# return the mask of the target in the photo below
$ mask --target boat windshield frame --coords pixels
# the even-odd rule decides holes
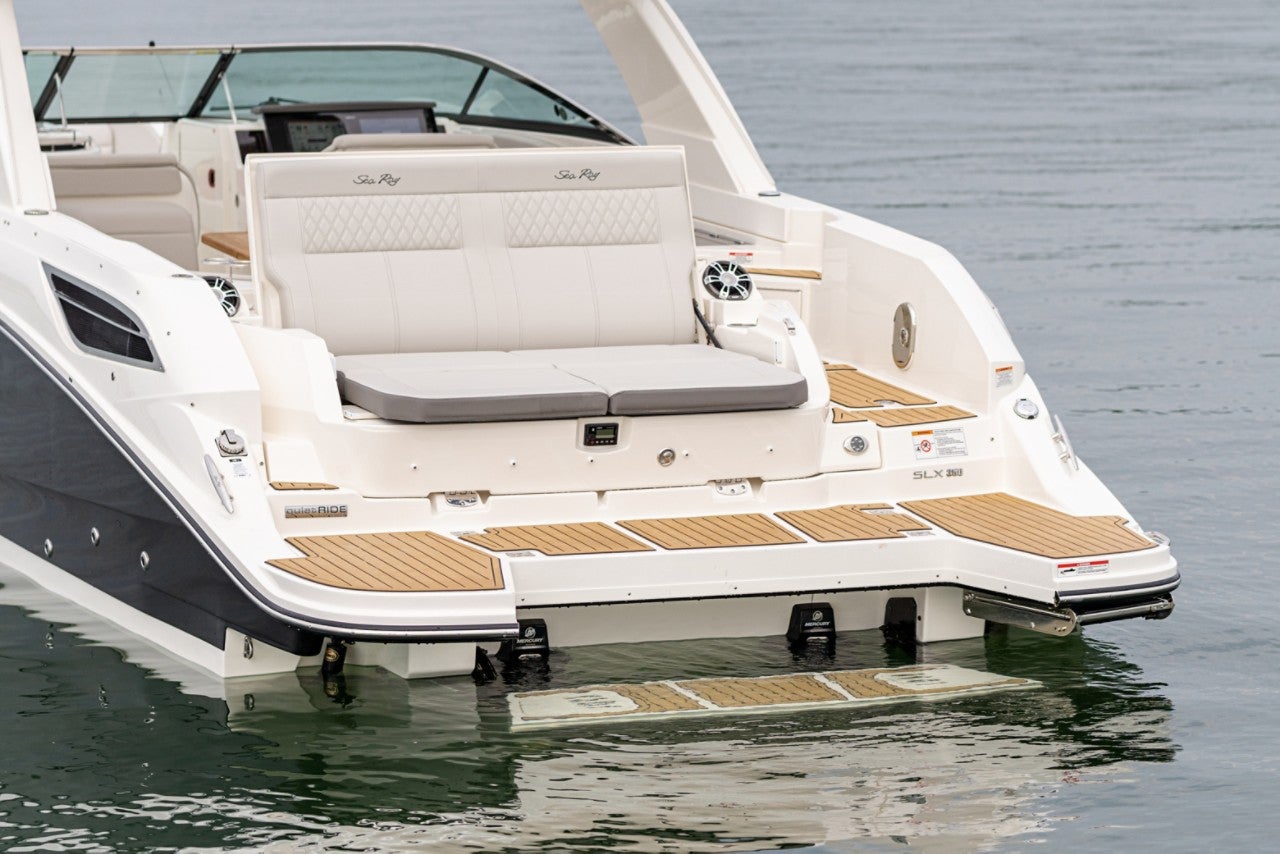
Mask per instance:
[[[36,123],[62,122],[68,93],[77,94],[76,59],[106,58],[82,63],[81,67],[98,66],[93,83],[101,87],[104,72],[109,75],[111,58],[149,58],[148,73],[163,75],[166,87],[165,104],[144,103],[145,111],[95,115],[65,114],[66,123],[118,123],[171,122],[183,119],[232,119],[224,107],[222,116],[211,111],[229,88],[237,120],[253,120],[253,109],[264,104],[291,102],[283,99],[242,104],[235,91],[236,60],[280,54],[308,52],[400,52],[417,55],[405,58],[406,68],[416,59],[422,62],[445,60],[450,70],[475,71],[462,104],[443,103],[431,92],[411,89],[415,84],[396,81],[403,89],[392,94],[370,92],[367,98],[353,98],[350,92],[334,92],[305,102],[377,100],[437,101],[436,115],[464,124],[574,136],[617,144],[634,144],[628,135],[560,93],[521,72],[482,55],[450,47],[420,43],[385,43],[339,42],[221,46],[57,48],[35,47],[23,49]],[[551,108],[553,120],[523,115],[488,114],[483,111],[487,84],[489,89],[505,88],[511,99],[493,91],[497,104],[524,101]],[[288,96],[288,79],[280,82],[281,98]]]

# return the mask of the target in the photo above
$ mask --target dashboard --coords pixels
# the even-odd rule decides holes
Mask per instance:
[[[317,152],[326,149],[336,137],[346,134],[409,133],[439,132],[434,113],[435,102],[368,102],[309,104],[273,104],[256,108],[263,118],[264,132],[254,149],[271,152]]]

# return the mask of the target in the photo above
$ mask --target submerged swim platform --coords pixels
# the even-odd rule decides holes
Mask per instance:
[[[1041,683],[1033,680],[1006,676],[945,664],[733,678],[712,678],[625,684],[595,685],[571,689],[514,693],[508,697],[512,730],[526,730],[605,721],[651,719],[718,714],[766,713],[842,707],[857,707],[925,699],[934,700],[981,693],[1038,688]]]

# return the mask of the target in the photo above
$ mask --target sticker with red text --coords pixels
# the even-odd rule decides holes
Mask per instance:
[[[967,456],[967,444],[963,429],[958,427],[913,431],[912,438],[916,460],[928,460]]]
[[[1109,569],[1109,560],[1096,560],[1092,561],[1086,561],[1062,563],[1057,564],[1057,576],[1079,576],[1106,573]]]

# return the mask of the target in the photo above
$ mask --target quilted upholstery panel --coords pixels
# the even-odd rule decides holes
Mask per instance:
[[[322,196],[298,199],[303,238],[303,251],[308,254],[455,249],[462,245],[462,236],[458,196],[451,194],[433,195],[359,196]]]
[[[653,189],[616,189],[608,190],[514,192],[501,194],[505,216],[507,246],[514,247],[584,246],[654,244],[660,242],[658,212]]]

